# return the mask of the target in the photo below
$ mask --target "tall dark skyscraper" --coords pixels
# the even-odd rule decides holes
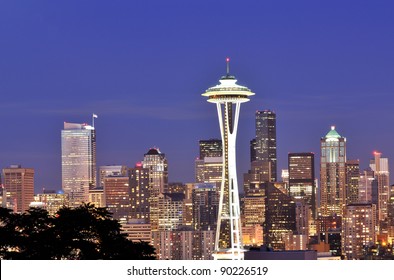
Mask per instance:
[[[314,154],[308,152],[306,153],[289,153],[288,158],[289,182],[289,188],[290,194],[293,198],[298,199],[304,200],[307,204],[311,206],[312,214],[315,219],[316,215],[315,179],[314,164]]]
[[[149,201],[150,197],[149,176],[149,172],[150,172],[149,168],[143,168],[141,163],[137,163],[134,168],[130,168],[129,172],[131,195],[130,194],[131,200],[131,219],[145,219],[148,223],[150,219],[150,206]]]
[[[347,160],[346,163],[346,204],[351,204],[358,203],[359,201],[360,178],[360,175],[359,160]]]
[[[282,238],[282,234],[290,233],[294,233],[296,229],[296,205],[292,198],[281,188],[272,183],[265,183],[265,192],[266,196],[265,201],[265,220],[263,225],[264,243],[276,250],[285,250],[285,245]]]
[[[276,132],[276,115],[273,111],[269,110],[262,111],[256,111],[256,138],[250,141],[251,147],[251,161],[267,161],[271,163],[271,181],[276,182],[277,180],[277,155]]]

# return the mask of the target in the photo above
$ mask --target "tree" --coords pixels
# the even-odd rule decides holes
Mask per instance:
[[[90,204],[85,204],[75,208],[62,207],[54,216],[50,216],[46,210],[31,207],[25,214],[16,214],[5,208],[0,208],[0,257],[4,259],[83,259],[87,260],[104,259],[155,259],[154,247],[145,242],[134,242],[127,240],[126,235],[121,233],[121,226],[117,220],[113,220],[110,213],[104,208],[97,208]]]

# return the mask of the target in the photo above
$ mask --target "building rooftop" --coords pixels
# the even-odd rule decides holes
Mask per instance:
[[[326,134],[325,138],[341,138],[341,137],[337,131],[335,130],[335,126],[331,126],[331,130]]]

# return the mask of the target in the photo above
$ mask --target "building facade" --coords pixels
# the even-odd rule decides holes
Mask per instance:
[[[96,187],[96,135],[94,127],[87,124],[68,123],[64,122],[64,128],[61,132],[62,164],[62,188],[65,194],[69,195],[70,206],[74,207],[79,205],[83,202],[89,202],[89,189]]]
[[[276,113],[270,110],[265,110],[261,111],[256,111],[255,119],[256,121],[256,138],[251,141],[251,162],[256,160],[270,162],[271,166],[271,181],[276,183],[277,179],[277,156],[276,117]]]
[[[21,213],[29,209],[30,203],[34,201],[34,169],[30,168],[23,168],[19,165],[12,165],[8,168],[4,168],[2,173],[3,187],[3,205],[13,210],[14,212]]]
[[[306,204],[310,205],[312,212],[312,217],[317,217],[316,204],[316,189],[315,182],[314,159],[314,154],[309,152],[305,153],[289,153],[288,156],[289,183],[289,192],[292,197],[297,200],[304,200]]]
[[[346,182],[346,171],[345,167],[346,159],[346,138],[339,135],[334,126],[333,125],[325,137],[322,137],[320,142],[321,146],[320,177],[321,177],[320,202],[321,204],[320,211],[323,216],[337,215],[341,216],[346,202],[346,190],[345,186]]]

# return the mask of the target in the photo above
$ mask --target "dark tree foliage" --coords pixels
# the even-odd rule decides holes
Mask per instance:
[[[118,221],[111,218],[111,214],[104,208],[97,208],[90,204],[85,204],[76,208],[63,207],[54,216],[50,216],[47,211],[39,208],[31,208],[23,214],[17,214],[6,208],[0,208],[0,259],[35,259],[39,260],[60,259],[83,259],[87,260],[108,259],[126,260],[145,259],[155,259],[154,247],[145,242],[134,242],[127,240],[126,235],[120,232],[120,225]]]

